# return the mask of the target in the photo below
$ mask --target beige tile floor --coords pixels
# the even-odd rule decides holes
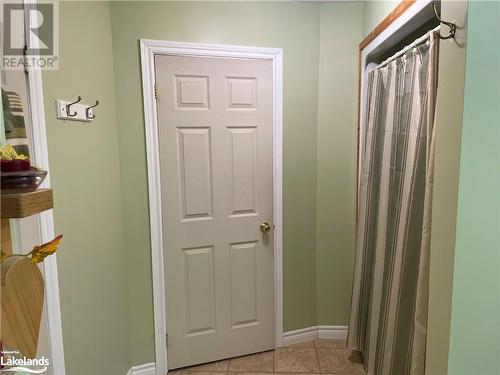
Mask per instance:
[[[197,366],[175,370],[168,373],[174,375],[269,375],[269,373],[280,373],[280,375],[315,374],[365,374],[360,360],[347,349],[343,340],[329,340],[320,339],[266,352],[219,361]]]

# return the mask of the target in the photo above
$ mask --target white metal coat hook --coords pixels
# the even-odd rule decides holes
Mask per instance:
[[[71,113],[71,106],[78,103],[82,100],[81,96],[78,96],[77,100],[66,105],[66,115],[70,117],[74,117],[77,116],[78,113],[76,111],[73,113]]]
[[[96,116],[94,112],[94,108],[99,105],[99,101],[97,99],[94,105],[84,104],[86,103],[81,103],[82,97],[78,95],[77,100],[74,101],[56,100],[56,106],[57,118],[63,120],[75,121],[84,122],[91,122]]]
[[[97,99],[95,103],[95,104],[86,108],[85,112],[87,119],[91,120],[95,118],[96,116],[96,115],[92,113],[92,108],[94,108],[99,105],[99,101]]]

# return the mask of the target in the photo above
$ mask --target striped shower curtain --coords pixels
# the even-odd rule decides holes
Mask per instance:
[[[438,51],[439,39],[435,33],[431,33],[428,40],[382,67],[369,72],[367,78],[367,104],[364,122],[365,131],[361,159],[355,269],[348,340],[348,348],[362,352],[366,369],[369,375],[424,375],[427,315],[431,208],[434,143],[434,118],[437,83]]]

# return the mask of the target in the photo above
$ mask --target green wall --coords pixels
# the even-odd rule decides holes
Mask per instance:
[[[357,114],[358,43],[362,38],[362,3],[332,3],[320,5],[320,41],[317,152],[317,212],[316,229],[317,251],[316,255],[317,285],[317,325],[348,325],[354,257],[356,194],[356,138]]]
[[[293,3],[189,3],[161,2],[155,3],[113,2],[111,6],[114,57],[123,187],[125,237],[129,274],[129,308],[132,316],[130,345],[132,363],[140,363],[152,358],[152,319],[146,164],[138,42],[139,38],[279,47],[284,49],[284,331],[320,324],[347,324],[351,289],[355,216],[355,136],[357,64],[357,45],[361,38],[362,7],[360,3],[315,4]],[[318,95],[322,110],[318,114]]]
[[[468,17],[468,38],[462,144],[460,163],[459,204],[458,209],[450,343],[448,374],[453,375],[464,374],[489,375],[500,374],[500,182],[500,2],[470,1]]]
[[[133,318],[130,323],[131,340],[130,347],[132,364],[153,361],[153,323],[146,162],[138,39],[145,38],[167,40],[279,47],[284,49],[284,154],[283,176],[284,194],[284,328],[290,330],[316,325],[316,163],[319,36],[319,8],[317,4],[294,3],[236,2],[207,3],[195,2],[112,2],[111,11],[115,76],[122,176],[125,239],[129,278],[129,310]]]
[[[402,0],[379,1],[369,0],[363,2],[363,36],[367,36],[388,14],[393,11]]]
[[[278,47],[284,51],[284,331],[319,325],[344,325],[348,321],[354,247],[355,215],[355,136],[357,105],[357,47],[362,35],[362,3],[236,2],[60,2],[60,71],[44,72],[44,88],[51,168],[56,202],[55,213],[56,231],[65,235],[59,258],[63,328],[68,374],[105,374],[122,373],[130,366],[154,361],[154,339],[146,159],[140,66],[139,38]],[[55,120],[54,99],[70,99],[82,94],[85,103],[100,99],[96,120],[89,125]]]
[[[54,216],[56,233],[65,235],[57,253],[63,334],[67,374],[125,374],[129,367],[128,352],[126,271],[122,222],[121,186],[117,123],[115,113],[115,99],[109,7],[107,2],[66,3],[60,2],[60,67],[58,71],[43,71],[44,96],[51,177],[55,202]],[[75,99],[79,94],[85,103],[93,103],[97,98],[101,103],[96,110],[97,118],[90,124],[60,121],[55,118],[55,99]]]

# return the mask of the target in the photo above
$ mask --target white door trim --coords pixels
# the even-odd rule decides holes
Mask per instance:
[[[45,295],[44,299],[48,328],[49,353],[53,374],[65,375],[65,364],[60,303],[57,263],[57,254],[46,258],[42,264],[45,289]],[[42,74],[40,69],[32,68],[27,71],[27,80],[29,111],[32,124],[33,155],[30,156],[34,164],[48,172],[41,187],[47,188],[51,187],[47,138],[46,133],[44,104]],[[39,213],[39,232],[42,243],[52,240],[55,235],[53,216],[53,209]],[[26,15],[25,34],[31,37],[30,46],[37,48],[37,41],[29,30],[28,21],[37,22]],[[29,8],[30,4],[35,4],[37,0],[23,0],[25,7]]]
[[[65,367],[59,291],[57,264],[57,254],[51,256],[46,258],[42,264],[45,287],[45,308],[46,306],[50,350],[49,350],[52,369],[54,374],[65,375]],[[44,108],[42,79],[40,70],[33,70],[28,72],[28,94],[30,105],[33,133],[33,148],[34,154],[32,157],[35,165],[49,172],[46,177],[41,187],[46,188],[50,188],[50,174],[46,133]],[[42,243],[48,242],[54,238],[55,234],[53,215],[53,209],[39,213],[39,222],[40,238]]]
[[[275,324],[275,347],[283,346],[283,300],[282,236],[282,128],[283,94],[283,72],[282,49],[276,48],[269,48],[178,42],[141,39],[140,43],[146,143],[149,199],[152,264],[153,294],[155,337],[155,351],[156,371],[157,375],[163,375],[168,371],[165,331],[166,333],[166,309],[162,225],[159,145],[156,104],[154,93],[155,76],[154,61],[154,56],[158,54],[184,56],[196,56],[272,60],[273,64],[273,170],[274,222],[275,226],[274,237],[274,254]]]

